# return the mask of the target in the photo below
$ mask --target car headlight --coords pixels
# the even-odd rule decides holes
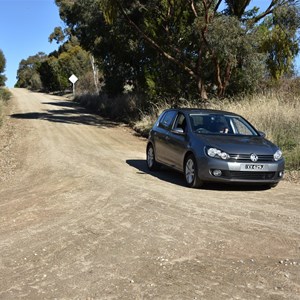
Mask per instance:
[[[222,151],[216,148],[208,148],[207,151],[208,156],[212,157],[213,158],[217,158],[225,160],[228,160],[230,157],[230,155],[225,152]]]
[[[275,161],[277,161],[281,159],[282,158],[282,154],[281,150],[277,150],[273,156]]]

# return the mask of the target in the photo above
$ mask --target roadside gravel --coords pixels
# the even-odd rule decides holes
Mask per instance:
[[[18,165],[17,153],[14,148],[17,147],[17,142],[22,130],[17,120],[11,120],[10,115],[11,111],[12,111],[15,104],[14,99],[11,99],[8,104],[3,106],[3,119],[2,126],[0,126],[0,183],[4,182],[10,179],[13,175]]]

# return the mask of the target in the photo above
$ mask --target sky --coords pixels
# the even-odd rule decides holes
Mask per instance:
[[[54,0],[0,0],[0,48],[3,52],[6,59],[6,67],[5,74],[7,78],[6,86],[13,87],[17,80],[16,77],[20,61],[41,52],[48,54],[59,48],[55,41],[51,44],[48,40],[49,35],[53,32],[54,28],[58,26],[65,27],[59,16],[59,10]],[[270,3],[270,0],[254,0],[250,3],[259,7],[264,8]],[[299,59],[297,59],[296,65],[300,67]]]
[[[20,61],[38,53],[39,52],[44,52],[48,54],[59,48],[55,41],[51,44],[48,40],[48,38],[53,31],[55,27],[64,25],[59,16],[59,10],[54,1],[55,0],[0,0],[0,47],[6,59],[6,67],[5,74],[7,78],[6,86],[13,87],[17,80],[16,77]]]

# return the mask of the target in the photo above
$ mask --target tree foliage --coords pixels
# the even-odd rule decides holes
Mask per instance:
[[[0,48],[0,87],[5,85],[6,77],[4,74],[6,66],[6,60],[3,52]]]
[[[47,55],[42,52],[40,52],[35,55],[31,56],[30,56],[26,59],[22,59],[20,63],[19,62],[19,67],[17,73],[17,80],[16,87],[27,88],[31,88],[37,90],[41,89],[42,88],[39,70],[40,65],[47,59]]]
[[[89,53],[81,48],[76,38],[71,38],[66,42],[56,51],[47,55],[44,53],[40,53],[22,60],[19,65],[17,76],[18,80],[16,86],[28,88],[35,90],[58,91],[62,91],[68,89],[71,85],[68,79],[72,74],[76,74],[77,77],[84,77],[87,72],[91,71],[91,67]]]
[[[298,52],[297,30],[300,26],[298,0],[268,0],[269,4],[264,11],[252,6],[252,0],[75,0],[55,0],[66,28],[56,27],[48,39],[63,45],[58,50],[32,65],[26,60],[21,62],[18,74],[18,85],[36,87],[40,85],[47,90],[64,89],[68,87],[68,77],[73,73],[84,78],[91,78],[92,70],[97,92],[98,91],[95,65],[102,70],[104,79],[103,91],[111,97],[124,93],[124,87],[131,86],[135,92],[146,94],[150,99],[175,98],[208,99],[211,95],[221,97],[230,94],[254,91],[266,74],[276,80],[292,72],[294,59]]]
[[[225,1],[227,5],[227,11],[229,15],[236,16],[239,20],[244,16],[247,6],[250,4],[251,0],[225,0]]]
[[[256,7],[249,9],[252,0],[209,0],[117,0],[80,0],[74,1],[56,0],[62,19],[71,33],[78,38],[79,42],[86,50],[91,51],[103,68],[106,85],[105,90],[111,95],[122,93],[124,84],[129,81],[133,83],[136,89],[145,91],[151,96],[169,95],[186,97],[198,95],[203,99],[207,99],[209,94],[215,94],[221,98],[227,93],[251,91],[266,73],[265,66],[273,77],[283,76],[288,70],[281,66],[290,66],[297,52],[296,39],[298,12],[296,0],[272,0],[266,10],[261,12]],[[269,26],[270,20],[281,25]],[[56,36],[60,37],[62,30],[56,30]],[[284,13],[293,9],[294,15]],[[261,36],[263,31],[260,27],[265,28],[265,36]],[[293,23],[295,30],[290,30]],[[221,10],[222,4],[226,8]],[[283,36],[284,32],[289,34]]]
[[[272,78],[278,81],[281,78],[286,74],[289,75],[293,73],[293,63],[294,57],[299,53],[299,41],[297,37],[297,31],[300,25],[299,11],[297,10],[295,6],[284,6],[277,9],[272,16],[268,17],[261,26],[262,35],[263,33],[261,47],[262,51],[267,53],[267,58],[266,62],[269,71]]]

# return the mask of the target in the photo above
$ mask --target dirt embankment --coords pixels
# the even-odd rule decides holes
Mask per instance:
[[[33,93],[20,89],[15,89],[11,110],[5,127],[0,129],[0,166],[1,170],[0,185],[0,299],[216,299],[300,299],[300,187],[296,184],[282,181],[275,189],[265,190],[244,187],[212,186],[202,190],[186,189],[181,175],[167,169],[155,174],[148,173],[145,164],[145,140],[136,137],[128,128],[90,114],[61,97]]]

